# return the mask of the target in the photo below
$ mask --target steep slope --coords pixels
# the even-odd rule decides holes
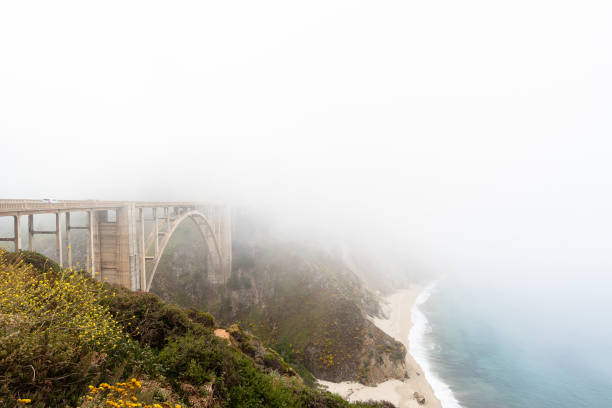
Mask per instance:
[[[278,354],[264,346],[257,338],[236,327],[215,333],[215,320],[208,313],[165,304],[154,294],[136,293],[96,282],[81,273],[62,270],[39,254],[25,252],[10,255],[0,250],[0,373],[0,405],[8,407],[28,405],[39,408],[73,406],[89,408],[149,405],[195,407],[270,407],[339,408],[384,406],[376,403],[350,404],[337,396],[307,387]]]
[[[183,305],[210,310],[224,323],[238,322],[261,338],[308,380],[310,372],[317,378],[333,381],[351,380],[370,385],[392,378],[403,379],[406,374],[404,358],[406,349],[371,323],[368,316],[379,316],[380,310],[377,298],[343,262],[341,256],[314,247],[277,241],[253,231],[252,224],[246,224],[248,228],[237,226],[234,235],[234,269],[227,286],[214,286],[208,283],[203,255],[190,252],[193,240],[198,238],[187,226],[174,237],[171,249],[164,257],[152,290],[167,300]]]
[[[302,364],[317,378],[333,381],[355,380],[369,385],[381,382],[390,378],[404,378],[405,372],[404,360],[405,350],[403,346],[381,331],[368,320],[368,314],[375,315],[379,313],[378,302],[353,273],[330,255],[318,251],[292,246],[275,246],[260,251],[254,261],[254,267],[234,270],[234,280],[241,282],[251,281],[251,286],[234,288],[230,293],[232,318],[237,318],[280,351],[282,355],[290,361]]]

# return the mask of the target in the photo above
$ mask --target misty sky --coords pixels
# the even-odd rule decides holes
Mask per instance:
[[[214,2],[3,2],[0,6],[0,167],[3,176],[1,198],[191,199],[246,204],[287,216],[296,228],[315,225],[324,230],[362,233],[380,244],[407,248],[427,268],[490,265],[493,259],[519,260],[543,268],[612,267],[609,248],[612,244],[612,48],[612,3],[608,1],[436,1]]]

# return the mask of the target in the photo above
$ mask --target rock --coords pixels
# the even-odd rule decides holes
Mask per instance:
[[[424,396],[418,392],[415,391],[413,395],[415,399],[416,399],[419,404],[424,405],[426,401]]]
[[[221,329],[216,329],[215,328],[214,333],[217,337],[223,338],[228,340],[230,339],[230,335],[227,330]]]

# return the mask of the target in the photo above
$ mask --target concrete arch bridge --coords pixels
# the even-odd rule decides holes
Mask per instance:
[[[133,290],[149,291],[167,245],[179,225],[189,219],[194,221],[203,239],[203,250],[207,251],[209,279],[214,284],[226,283],[230,275],[232,259],[231,246],[231,217],[228,207],[187,202],[93,201],[19,200],[0,200],[0,217],[13,217],[13,235],[9,237],[0,237],[0,241],[12,241],[15,250],[22,250],[25,239],[22,226],[23,219],[27,216],[27,249],[35,250],[35,236],[39,234],[55,234],[56,248],[55,261],[63,266],[72,267],[73,252],[71,242],[71,230],[87,230],[86,264],[88,269],[96,279],[118,284]],[[55,230],[35,230],[34,217],[41,214],[55,214]],[[82,225],[75,225],[70,221],[73,213],[79,213]]]

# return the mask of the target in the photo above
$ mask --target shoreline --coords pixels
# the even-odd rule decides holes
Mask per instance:
[[[355,382],[345,382],[339,383],[317,380],[319,384],[323,385],[331,392],[336,393],[351,401],[384,400],[391,402],[399,408],[410,408],[421,407],[442,408],[442,404],[436,396],[433,388],[426,378],[425,373],[414,357],[410,350],[411,330],[414,324],[413,317],[413,310],[417,305],[417,298],[426,288],[419,285],[412,285],[407,289],[403,289],[385,298],[387,319],[371,318],[372,322],[387,334],[406,346],[406,366],[409,378],[404,380],[388,380],[373,387],[369,387]],[[415,391],[423,395],[426,401],[424,405],[420,405],[413,396]]]

